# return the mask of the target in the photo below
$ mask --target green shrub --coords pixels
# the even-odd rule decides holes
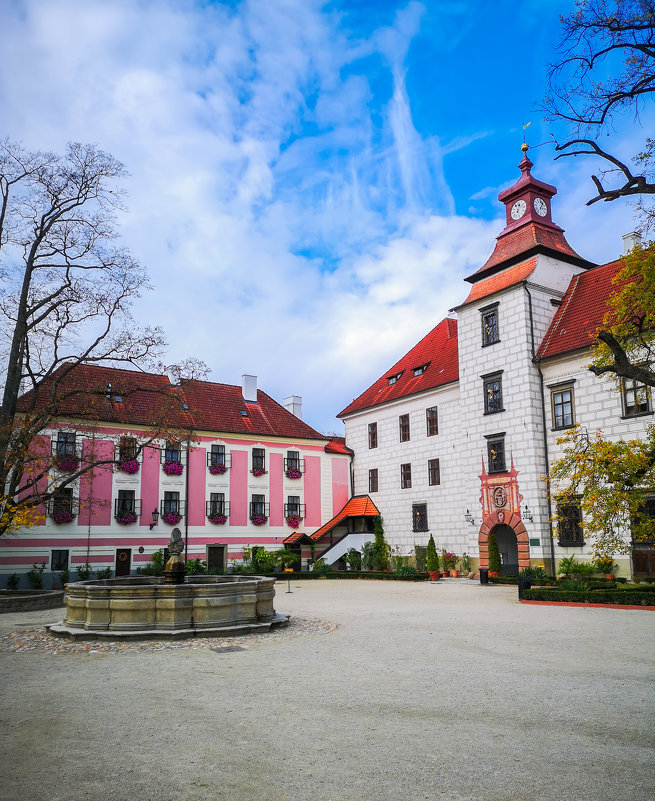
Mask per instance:
[[[375,545],[373,541],[368,541],[363,544],[362,549],[362,568],[365,570],[370,571],[375,569],[375,560],[376,556],[375,549]]]
[[[43,589],[43,579],[42,575],[45,569],[45,563],[38,564],[34,563],[32,569],[27,574],[28,580],[32,589]]]
[[[433,535],[430,536],[426,550],[426,557],[425,561],[427,572],[435,572],[439,570],[439,566],[440,564],[434,540]]]
[[[187,560],[186,565],[186,575],[197,575],[206,573],[206,563],[198,557],[198,558]]]
[[[14,572],[8,579],[7,583],[8,589],[12,590],[16,590],[20,582],[20,578],[18,574]]]
[[[353,548],[350,548],[346,554],[344,558],[348,566],[351,571],[360,571],[362,566],[362,556],[360,552]]]
[[[401,565],[396,568],[395,574],[398,576],[408,576],[415,575],[418,573],[414,567],[407,565]]]
[[[415,551],[416,567],[419,572],[423,572],[427,569],[426,566],[426,550],[427,550],[425,546],[415,546]]]
[[[493,531],[488,538],[488,546],[489,572],[501,572],[502,567],[497,539]]]
[[[568,591],[585,592],[590,589],[586,583],[572,578],[567,578],[560,582],[560,589],[564,591]]]
[[[618,588],[606,590],[593,590],[587,589],[583,591],[565,590],[558,588],[548,588],[532,589],[524,591],[524,599],[529,600],[589,603],[628,605],[640,605],[655,606],[655,598],[652,593],[644,593],[641,588]]]
[[[97,571],[96,575],[99,580],[104,580],[112,578],[112,571],[111,567],[107,567],[103,569],[98,571]]]
[[[589,576],[598,572],[596,565],[591,563],[577,561],[575,557],[571,556],[561,560],[556,571],[560,575],[583,576]]]
[[[164,565],[164,553],[162,549],[157,551],[152,554],[152,561],[143,566],[136,569],[137,574],[144,575],[160,576],[163,575]]]
[[[75,568],[78,575],[79,581],[85,581],[89,579],[91,575],[92,571],[91,565],[87,562],[79,565]]]
[[[519,573],[519,578],[528,579],[535,582],[542,582],[548,579],[548,575],[543,567],[528,566],[521,569]]]
[[[465,551],[459,559],[459,568],[462,572],[466,574],[470,573],[472,568],[470,557]]]
[[[325,561],[322,557],[314,561],[313,572],[320,576],[326,576],[333,572],[333,568],[325,562]]]

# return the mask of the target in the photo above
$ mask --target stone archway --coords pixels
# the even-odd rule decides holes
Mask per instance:
[[[508,514],[501,511],[495,510],[486,515],[478,533],[480,568],[485,569],[489,568],[488,553],[488,538],[490,533],[499,526],[507,526],[512,529],[516,537],[519,569],[530,566],[529,547],[529,537],[519,515],[515,513]]]

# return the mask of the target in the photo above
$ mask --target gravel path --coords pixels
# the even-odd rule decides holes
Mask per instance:
[[[239,801],[415,801],[445,796],[456,801],[652,801],[654,796],[655,612],[523,605],[516,603],[516,588],[488,587],[456,581],[414,584],[369,581],[309,582],[278,586],[275,609],[292,615],[292,627],[266,634],[183,643],[55,643],[37,629],[62,615],[36,613],[1,621],[3,692],[0,738],[2,797],[19,801],[111,801],[235,799]]]

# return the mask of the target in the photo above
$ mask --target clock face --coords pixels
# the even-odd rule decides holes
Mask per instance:
[[[544,200],[538,197],[534,201],[534,206],[536,213],[542,217],[546,216],[547,212],[547,206]]]
[[[512,219],[517,220],[521,218],[525,214],[526,208],[526,202],[522,199],[516,201],[513,205],[510,212]]]

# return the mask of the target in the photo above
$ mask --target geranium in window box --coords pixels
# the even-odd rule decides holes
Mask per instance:
[[[181,476],[183,472],[183,466],[181,462],[177,461],[165,461],[162,468],[165,474],[169,476]]]
[[[264,468],[258,467],[254,467],[251,471],[252,475],[256,477],[260,477],[266,474],[266,470]]]
[[[251,516],[250,521],[256,526],[261,526],[266,524],[268,519],[265,515],[261,514],[256,514]]]
[[[227,521],[227,516],[220,514],[213,514],[215,515],[210,515],[208,519],[211,524],[218,525],[224,525]]]
[[[288,526],[294,529],[296,529],[300,526],[301,522],[301,517],[296,514],[291,514],[287,516],[286,522]]]
[[[227,466],[223,464],[211,464],[208,468],[210,474],[215,475],[221,475],[227,472]]]
[[[174,511],[170,511],[163,514],[161,519],[166,523],[170,525],[177,525],[181,520],[183,516],[179,513]]]
[[[79,466],[79,460],[76,455],[64,454],[57,456],[55,463],[58,471],[70,473],[76,471]]]
[[[135,512],[126,512],[116,517],[116,522],[121,525],[129,525],[135,523],[137,520],[137,516]]]
[[[299,479],[302,477],[302,473],[299,470],[291,468],[286,471],[286,474],[287,478],[292,479]]]
[[[69,511],[65,510],[61,510],[54,513],[53,518],[55,524],[67,524],[73,522],[75,516]]]
[[[135,459],[120,461],[117,466],[119,471],[123,472],[127,474],[132,475],[136,474],[139,470],[139,462]]]

